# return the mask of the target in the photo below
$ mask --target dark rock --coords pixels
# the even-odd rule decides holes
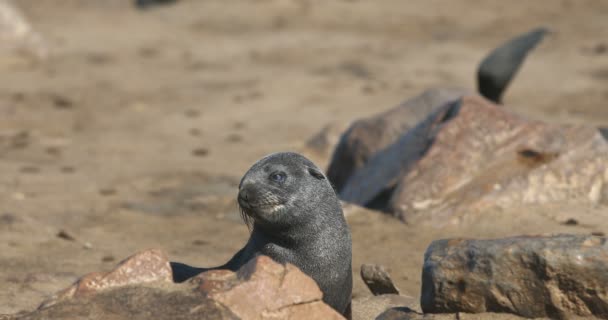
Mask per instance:
[[[525,236],[492,240],[475,240],[453,239],[439,240],[432,243],[426,252],[422,278],[421,308],[426,313],[445,313],[466,312],[471,313],[492,312],[511,313],[526,317],[547,317],[555,319],[564,319],[574,316],[608,318],[608,243],[605,237],[581,235],[559,235],[546,237],[538,236]]]
[[[61,230],[55,235],[59,238],[64,239],[62,240],[72,241],[76,241],[76,239],[70,232],[63,230]]]
[[[203,157],[208,155],[209,154],[209,150],[206,148],[198,148],[193,150],[192,151],[192,155],[199,157]]]
[[[374,295],[393,294],[399,294],[399,291],[394,284],[388,273],[384,268],[385,267],[379,265],[363,264],[361,267],[361,275],[362,279],[367,286]]]
[[[430,114],[447,103],[458,99],[468,91],[461,89],[455,89],[444,88],[440,89],[431,89],[414,98],[408,100],[396,107],[380,114],[372,117],[355,121],[342,135],[334,151],[327,173],[329,179],[339,192],[343,190],[348,180],[356,171],[365,166],[373,155],[394,143],[407,132]],[[311,142],[322,141],[322,138],[315,137]],[[323,129],[327,131],[331,129]]]
[[[608,144],[594,127],[583,125],[556,125],[525,119],[478,96],[466,96],[459,102],[440,108],[390,146],[374,155],[365,166],[352,176],[340,194],[343,200],[370,207],[380,207],[405,221],[413,223],[422,220],[439,225],[474,222],[489,208],[505,209],[523,205],[576,204],[596,205],[605,202],[608,195],[604,186],[608,181],[607,169]]]
[[[175,3],[178,0],[135,0],[134,3],[137,8],[142,9],[146,9],[154,6],[161,5],[166,5]]]

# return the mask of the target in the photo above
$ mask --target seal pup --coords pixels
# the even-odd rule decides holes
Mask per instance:
[[[257,255],[266,255],[280,263],[291,263],[315,280],[323,293],[323,301],[342,314],[348,314],[352,292],[352,245],[350,231],[343,214],[337,195],[326,177],[316,165],[302,155],[291,152],[283,152],[269,155],[256,162],[245,174],[239,185],[238,202],[244,220],[250,228],[251,234],[245,246],[239,251],[224,265],[208,269],[191,267],[180,263],[171,262],[175,282],[181,282],[201,272],[213,269],[227,269],[235,271]]]

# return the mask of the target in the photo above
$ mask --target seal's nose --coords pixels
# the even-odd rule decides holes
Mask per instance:
[[[249,201],[249,194],[246,188],[242,188],[239,192],[238,196],[239,200]]]
[[[238,196],[238,202],[242,205],[249,205],[249,204],[252,199],[252,195],[250,190],[251,189],[246,186],[242,186],[239,191]]]

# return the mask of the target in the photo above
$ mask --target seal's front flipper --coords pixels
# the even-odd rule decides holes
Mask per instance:
[[[211,269],[193,267],[188,265],[176,262],[170,262],[171,267],[173,275],[173,281],[176,283],[180,283],[185,281],[197,275]]]
[[[501,103],[503,93],[518,70],[528,54],[543,38],[548,32],[547,28],[540,27],[512,39],[495,49],[483,60],[479,66],[477,75],[478,79],[478,90],[480,94],[496,103]]]

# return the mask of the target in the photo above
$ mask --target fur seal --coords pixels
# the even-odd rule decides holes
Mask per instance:
[[[326,177],[316,165],[300,154],[288,152],[270,154],[257,162],[245,174],[239,185],[238,202],[244,220],[250,226],[251,234],[247,244],[225,264],[211,269],[227,269],[235,271],[251,259],[258,255],[266,255],[280,263],[292,263],[316,281],[323,293],[323,301],[342,314],[348,313],[352,295],[352,244],[349,228],[345,220],[339,200],[333,188]],[[180,282],[209,269],[195,268],[182,264],[173,262],[174,280]]]

